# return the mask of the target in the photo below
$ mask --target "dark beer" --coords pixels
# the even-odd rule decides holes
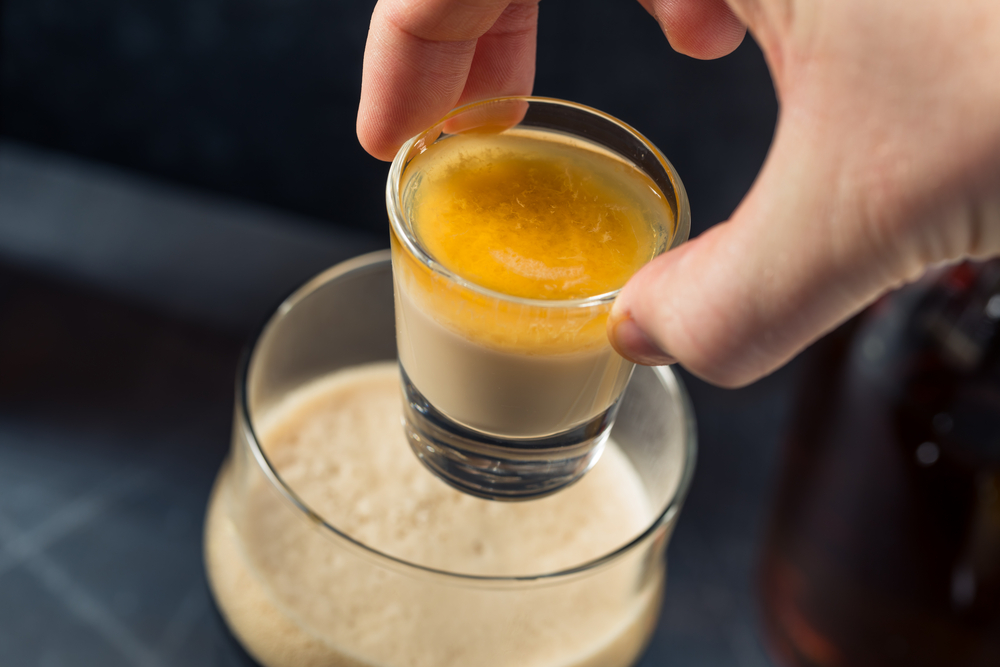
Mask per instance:
[[[788,667],[1000,667],[1000,262],[956,266],[884,299],[817,345],[803,383],[800,401],[786,445],[785,464],[763,558],[761,576],[765,632],[776,659]]]

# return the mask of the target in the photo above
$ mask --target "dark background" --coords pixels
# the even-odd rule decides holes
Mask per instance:
[[[159,178],[281,207],[333,223],[385,233],[380,201],[387,167],[364,154],[353,134],[364,44],[372,1],[349,0],[4,0],[2,5],[2,99],[0,133],[11,138],[138,170]],[[714,62],[699,62],[673,53],[656,24],[637,3],[618,0],[547,0],[541,4],[536,94],[573,100],[605,110],[639,129],[661,148],[681,174],[691,198],[695,233],[727,217],[747,190],[764,157],[775,123],[776,103],[763,57],[749,38],[733,55]]]
[[[200,557],[202,515],[212,480],[228,448],[234,372],[241,348],[282,296],[325,266],[388,243],[382,191],[388,166],[364,154],[353,134],[364,41],[372,3],[342,0],[0,0],[0,665],[226,667],[247,664],[222,627],[207,593]],[[772,137],[777,107],[763,58],[750,38],[730,57],[702,63],[673,53],[657,26],[636,2],[617,0],[544,0],[541,9],[536,94],[577,100],[609,112],[644,132],[673,161],[689,190],[695,235],[729,215],[752,182]],[[670,547],[670,582],[659,627],[641,666],[768,667],[757,623],[754,573],[778,449],[792,393],[793,367],[741,391],[723,391],[684,375],[697,412],[700,450],[696,478]]]

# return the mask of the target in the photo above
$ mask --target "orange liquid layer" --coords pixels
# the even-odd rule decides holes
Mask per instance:
[[[620,289],[632,274],[655,256],[674,227],[672,213],[657,185],[632,165],[586,146],[553,139],[551,134],[525,133],[458,135],[439,142],[414,159],[409,168],[422,176],[414,196],[411,220],[420,242],[434,259],[456,274],[477,285],[511,296],[546,300],[584,298]]]

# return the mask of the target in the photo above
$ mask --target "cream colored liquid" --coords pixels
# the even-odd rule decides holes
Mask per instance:
[[[532,667],[627,667],[638,657],[654,625],[662,589],[662,567],[651,564],[639,549],[587,575],[544,586],[506,588],[472,585],[403,573],[345,547],[295,514],[262,477],[252,478],[241,490],[227,468],[214,491],[206,526],[206,560],[213,591],[228,623],[247,648],[266,667],[342,666],[387,667],[485,667],[505,665]],[[654,515],[634,468],[613,442],[593,470],[573,487],[545,499],[523,503],[496,503],[461,494],[442,483],[409,454],[402,430],[398,370],[394,364],[378,364],[330,376],[296,392],[257,423],[257,432],[270,459],[283,478],[313,510],[344,532],[381,552],[432,568],[489,576],[538,574],[573,567],[615,550],[639,535]]]
[[[483,345],[452,331],[429,315],[409,288],[398,278],[395,289],[398,355],[410,380],[433,406],[464,426],[495,435],[510,437],[543,437],[566,431],[603,413],[617,400],[627,383],[633,368],[607,344],[582,350],[544,355]]]

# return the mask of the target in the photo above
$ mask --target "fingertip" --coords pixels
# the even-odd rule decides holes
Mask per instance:
[[[383,131],[374,130],[359,118],[357,129],[358,140],[364,150],[376,159],[386,162],[392,162],[400,148],[409,137],[399,138],[387,134]]]
[[[733,52],[742,42],[746,33],[746,27],[724,0],[643,0],[644,6],[657,20],[674,50],[697,59],[715,59]]]
[[[673,364],[677,361],[670,355],[658,347],[652,340],[638,325],[629,312],[617,313],[613,311],[608,321],[608,334],[610,343],[619,355],[634,363],[647,366],[657,366]]]
[[[390,22],[379,20],[375,16],[369,33],[364,58],[360,99],[356,130],[359,141],[366,151],[382,160],[392,160],[400,146],[416,133],[426,129],[454,107],[464,89],[476,46],[476,39],[448,42],[436,42],[416,37]]]
[[[358,115],[356,131],[359,142],[364,150],[377,159],[388,162],[393,160],[398,149],[402,144],[397,145],[392,141],[385,138],[383,134],[373,128],[362,110]]]
[[[397,137],[398,126],[385,122],[393,107],[392,98],[392,82],[385,80],[384,72],[389,70],[392,64],[386,62],[388,55],[372,47],[375,35],[369,35],[369,44],[365,55],[360,98],[356,126],[356,133],[361,146],[372,156],[384,161],[391,161],[399,147],[406,139]]]

